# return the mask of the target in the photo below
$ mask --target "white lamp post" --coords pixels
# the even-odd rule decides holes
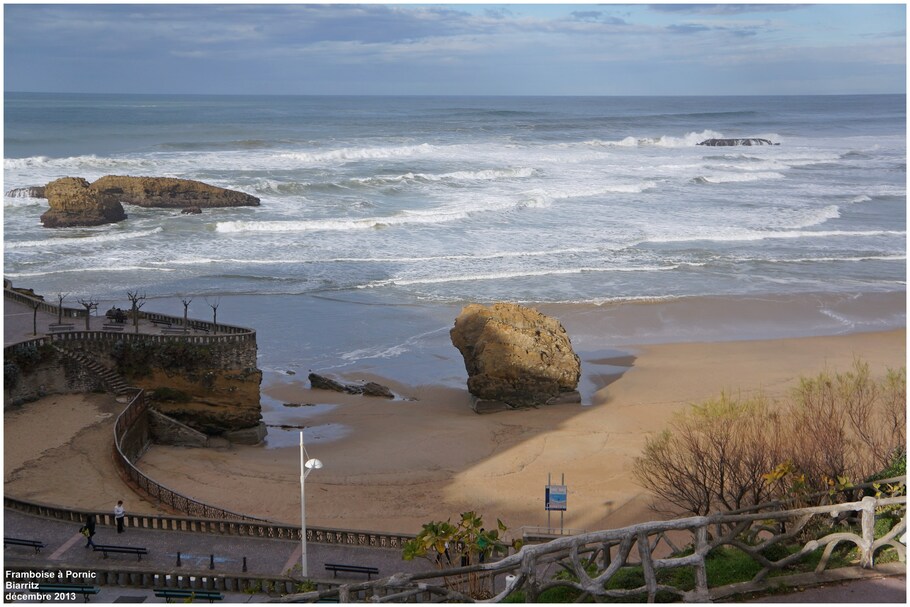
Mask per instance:
[[[300,477],[301,497],[301,549],[302,547],[301,562],[302,569],[301,573],[304,578],[308,576],[307,559],[306,534],[305,513],[305,479],[312,470],[322,468],[323,464],[320,460],[309,458],[304,446],[303,433],[301,430],[300,435],[300,455],[301,473]],[[307,457],[305,460],[305,453]]]

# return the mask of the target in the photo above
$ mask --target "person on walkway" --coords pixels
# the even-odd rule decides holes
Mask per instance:
[[[87,539],[86,548],[95,546],[92,538],[95,534],[96,530],[96,523],[94,514],[88,514],[84,526],[79,530]]]
[[[118,500],[117,504],[114,509],[114,514],[117,526],[117,533],[124,533],[124,524],[125,512],[122,500]]]

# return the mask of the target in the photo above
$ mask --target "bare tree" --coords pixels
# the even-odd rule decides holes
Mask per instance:
[[[213,312],[213,334],[217,334],[217,310],[220,304],[220,298],[216,298],[212,301],[209,301],[208,298],[205,298],[206,303],[212,308]]]
[[[37,330],[37,317],[39,308],[42,302],[37,300],[32,300],[31,304],[33,311],[33,333],[36,337],[38,333]]]
[[[88,331],[90,330],[91,309],[97,309],[99,301],[90,298],[81,298],[78,300],[81,305],[86,308],[85,330]]]
[[[131,303],[131,310],[133,318],[134,328],[135,333],[139,333],[139,327],[138,323],[139,319],[139,309],[145,305],[147,297],[146,294],[139,295],[138,291],[134,292],[127,291],[127,296]]]
[[[184,298],[180,301],[182,301],[184,308],[184,317],[183,321],[184,330],[188,329],[188,309],[189,305],[192,301],[192,298]]]
[[[67,293],[57,293],[58,305],[58,324],[63,324],[63,302],[65,298],[70,294]]]

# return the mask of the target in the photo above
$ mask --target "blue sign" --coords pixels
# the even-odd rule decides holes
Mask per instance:
[[[567,511],[567,485],[547,485],[545,492],[545,509],[548,511]]]

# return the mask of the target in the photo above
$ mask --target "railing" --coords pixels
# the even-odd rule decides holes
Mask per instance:
[[[300,542],[300,528],[288,524],[251,519],[244,520],[218,519],[162,514],[126,513],[126,525],[131,528],[198,533],[212,535],[295,541]],[[333,529],[307,526],[307,541],[325,544],[395,549],[399,550],[414,535],[377,532]],[[112,512],[101,512],[63,507],[24,500],[4,495],[4,507],[29,514],[53,519],[82,524],[87,514],[94,514],[98,525],[112,527],[116,525]]]
[[[53,314],[58,314],[60,308],[58,305],[39,299],[28,296],[11,288],[5,282],[4,291],[4,297],[33,308],[37,306],[38,310]],[[63,307],[64,317],[69,318],[84,318],[87,314],[86,309],[80,309]]]
[[[644,523],[620,529],[600,531],[556,539],[544,544],[524,546],[520,551],[495,562],[424,573],[400,573],[388,578],[284,597],[285,602],[314,602],[320,600],[398,602],[421,596],[424,600],[470,602],[483,597],[485,602],[499,602],[520,591],[527,602],[537,602],[545,591],[560,587],[576,594],[575,602],[641,597],[653,603],[656,599],[701,602],[721,599],[740,593],[770,588],[769,578],[821,551],[814,575],[821,575],[829,565],[834,549],[843,542],[858,547],[861,568],[874,568],[875,555],[886,546],[895,549],[901,562],[906,560],[905,546],[898,540],[906,531],[906,495],[882,498],[868,496],[859,501],[783,511],[723,514]],[[754,561],[758,570],[750,581],[722,586],[710,586],[706,563],[710,554],[721,549],[737,549]],[[834,527],[834,516],[859,512],[860,528],[858,532],[848,528],[812,538],[809,525]],[[611,582],[622,569],[626,573],[633,567],[645,582],[635,588],[622,588]],[[876,511],[885,508],[897,509],[890,528],[875,536]],[[670,533],[690,538],[688,550],[679,551],[672,542],[662,545]],[[689,588],[677,588],[672,580],[687,577],[692,581]],[[668,572],[686,569],[686,576],[672,577]],[[564,572],[558,576],[548,574],[555,566]],[[670,556],[657,556],[669,548]],[[775,584],[783,579],[775,576]]]
[[[126,435],[134,426],[141,416],[146,415],[148,405],[143,390],[138,390],[124,410],[118,416],[114,425],[114,459],[125,479],[153,500],[177,511],[204,518],[247,520],[260,521],[260,519],[213,506],[200,502],[171,489],[155,481],[140,471],[123,450],[123,441]]]
[[[255,333],[252,329],[222,324],[217,324],[197,319],[187,319],[185,325],[191,329],[207,331],[209,335],[164,335],[139,333],[144,339],[156,342],[179,340],[200,344],[231,343],[255,339]],[[26,295],[11,288],[8,283],[5,283],[4,297],[33,308],[37,306],[40,311],[57,315],[60,309],[58,305]],[[74,331],[51,335],[55,338],[70,340],[79,339],[103,340],[129,337],[129,333],[117,334],[99,331]],[[139,310],[139,318],[151,321],[165,322],[178,326],[184,326],[184,318],[155,312],[144,312]],[[65,318],[86,318],[87,310],[63,307]]]

